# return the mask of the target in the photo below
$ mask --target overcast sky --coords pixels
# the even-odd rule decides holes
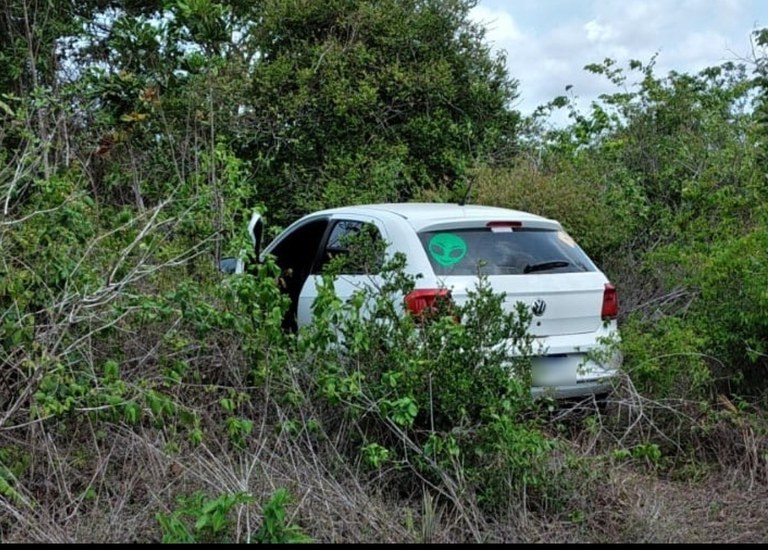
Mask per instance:
[[[538,106],[564,93],[566,85],[573,85],[571,93],[577,95],[581,105],[586,106],[601,93],[615,91],[606,78],[583,70],[584,65],[601,62],[606,57],[614,58],[623,69],[631,58],[646,63],[657,53],[655,75],[661,78],[671,70],[694,74],[703,68],[749,56],[751,51],[750,38],[752,30],[768,27],[768,0],[480,0],[471,17],[485,24],[487,29],[486,40],[493,48],[506,50],[509,74],[518,80],[520,97],[515,108],[528,115]]]

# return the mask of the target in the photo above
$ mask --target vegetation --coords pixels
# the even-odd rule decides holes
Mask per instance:
[[[765,512],[768,453],[765,370],[768,366],[768,117],[768,29],[754,32],[754,58],[705,69],[697,74],[656,75],[653,58],[621,66],[609,58],[585,68],[617,87],[581,113],[570,95],[555,98],[526,119],[509,107],[518,88],[467,16],[472,0],[210,0],[45,2],[38,0],[0,0],[0,539],[4,542],[572,542],[763,541],[768,534]],[[295,334],[281,329],[287,304],[271,260],[236,278],[216,270],[218,259],[249,247],[244,225],[255,207],[267,212],[274,231],[304,211],[343,203],[420,199],[453,201],[469,192],[470,201],[529,210],[561,220],[620,289],[625,374],[606,404],[531,401],[526,356],[516,358],[514,378],[500,366],[510,359],[492,351],[499,338],[512,336],[526,348],[526,311],[502,314],[497,297],[482,283],[468,306],[420,321],[397,315],[386,296],[413,286],[398,258],[389,265],[373,309],[361,307],[371,295],[340,304],[328,283],[320,289],[315,326]],[[568,111],[570,124],[552,129],[548,117],[556,108]]]

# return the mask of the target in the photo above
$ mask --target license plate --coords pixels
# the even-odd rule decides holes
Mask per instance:
[[[532,371],[532,382],[534,386],[559,386],[576,384],[577,371],[576,370],[576,362],[573,358],[566,355],[542,356],[534,359]]]

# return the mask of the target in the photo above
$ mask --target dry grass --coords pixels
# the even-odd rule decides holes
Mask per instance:
[[[232,513],[231,541],[251,541],[261,522],[263,506],[278,487],[286,487],[294,498],[288,508],[288,521],[298,525],[317,542],[337,543],[588,542],[760,542],[768,537],[768,493],[764,473],[764,443],[744,420],[741,430],[727,429],[727,423],[717,424],[709,437],[725,446],[716,457],[708,450],[709,463],[692,463],[695,475],[633,459],[614,460],[610,452],[662,428],[657,408],[670,412],[671,405],[654,403],[624,393],[608,413],[580,411],[571,432],[560,435],[569,451],[553,458],[560,473],[559,505],[542,508],[515,501],[501,514],[472,516],[470,526],[466,511],[428,491],[409,495],[388,494],[372,473],[357,469],[340,455],[332,443],[306,430],[291,434],[279,430],[280,410],[268,416],[265,406],[246,451],[235,450],[227,439],[208,439],[201,445],[167,452],[171,431],[149,426],[93,425],[88,422],[37,423],[0,433],[0,447],[23,449],[32,461],[14,484],[16,497],[0,496],[0,532],[3,542],[82,543],[157,542],[163,537],[154,515],[173,511],[177,497],[201,490],[212,496],[243,491],[254,496],[254,502],[237,506]],[[570,411],[552,421],[568,423]],[[565,464],[574,458],[587,468]]]
[[[604,411],[589,401],[550,414],[551,435],[563,445],[552,458],[552,482],[545,497],[533,495],[530,500],[511,495],[506,509],[495,513],[484,512],[461,480],[461,468],[446,474],[442,491],[425,485],[393,486],[393,472],[369,471],[346,455],[348,434],[338,412],[308,400],[290,408],[282,402],[286,388],[246,386],[248,368],[236,341],[220,340],[220,348],[186,348],[186,359],[206,375],[205,383],[165,386],[178,406],[196,414],[206,436],[201,445],[192,445],[185,427],[170,415],[159,422],[146,413],[141,424],[129,425],[99,417],[99,411],[76,409],[55,418],[34,421],[29,406],[38,382],[34,375],[16,376],[0,400],[0,484],[0,532],[0,541],[12,543],[158,543],[164,536],[156,516],[178,510],[178,498],[201,491],[210,498],[242,492],[254,496],[251,502],[234,506],[227,535],[232,542],[251,542],[262,523],[264,506],[280,487],[287,489],[293,500],[286,506],[287,520],[320,543],[705,542],[760,542],[768,537],[768,441],[768,419],[761,410],[738,407],[723,397],[712,414],[703,415],[697,404],[680,400],[654,401],[637,393],[628,378]],[[163,380],[157,343],[173,326],[149,329],[122,340],[125,367],[122,374],[136,393],[144,382]],[[227,436],[226,413],[218,403],[232,393],[248,396],[235,413],[254,423],[242,450]],[[632,454],[638,447],[657,444],[663,453],[659,461]],[[105,359],[92,349],[91,371]],[[287,420],[294,422],[294,430],[283,429]]]

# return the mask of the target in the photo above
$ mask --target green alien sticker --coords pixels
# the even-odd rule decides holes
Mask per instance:
[[[444,267],[449,267],[458,263],[463,259],[467,252],[467,245],[464,239],[452,233],[440,233],[433,236],[430,240],[428,246],[429,253],[436,262]]]

